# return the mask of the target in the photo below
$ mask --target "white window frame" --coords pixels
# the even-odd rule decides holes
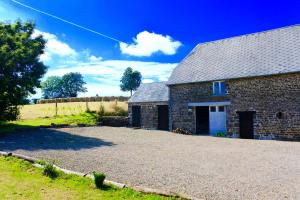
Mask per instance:
[[[213,95],[216,96],[223,96],[221,89],[221,83],[224,83],[225,87],[224,90],[225,88],[224,95],[226,95],[226,86],[225,81],[214,81],[213,84]],[[215,92],[215,86],[214,88],[215,83],[218,83],[219,87],[219,90],[217,95]]]

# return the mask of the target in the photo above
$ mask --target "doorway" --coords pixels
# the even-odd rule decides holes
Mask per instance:
[[[240,138],[247,139],[254,139],[254,130],[253,121],[255,112],[253,111],[246,111],[242,112],[238,112],[239,116],[239,122],[240,134]]]
[[[158,130],[169,130],[169,116],[168,105],[159,105],[157,106],[158,110]]]
[[[202,134],[206,135],[209,134],[209,106],[198,106],[200,107],[196,107],[196,133],[202,135]]]
[[[135,127],[141,127],[141,106],[132,106],[132,126]]]

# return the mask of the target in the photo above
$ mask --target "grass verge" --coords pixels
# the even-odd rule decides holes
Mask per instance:
[[[83,113],[81,114],[75,115],[59,116],[47,118],[40,118],[34,119],[20,120],[8,122],[1,122],[0,120],[0,133],[7,133],[12,132],[19,128],[32,128],[42,126],[48,126],[52,124],[50,123],[59,124],[67,124],[72,125],[83,124],[92,125],[96,124],[97,116],[95,113]]]
[[[33,167],[31,163],[12,157],[8,157],[0,156],[0,199],[75,199],[73,200],[82,199],[100,199],[102,200],[111,199],[115,200],[120,199],[141,199],[147,200],[174,199],[172,198],[167,198],[156,195],[148,195],[140,193],[128,188],[122,189],[118,189],[114,187],[106,185],[102,190],[97,189],[91,179],[81,177],[74,175],[68,175],[61,172],[57,178],[53,179],[42,175],[42,171],[44,170]]]

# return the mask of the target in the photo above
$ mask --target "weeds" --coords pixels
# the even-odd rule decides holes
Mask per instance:
[[[96,187],[100,189],[103,188],[105,178],[106,178],[105,174],[96,172],[93,172],[94,180],[94,184],[95,182]]]

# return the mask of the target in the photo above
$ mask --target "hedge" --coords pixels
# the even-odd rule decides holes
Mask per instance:
[[[85,101],[91,102],[108,101],[114,101],[116,100],[120,102],[124,102],[128,101],[129,97],[121,96],[105,96],[101,97],[100,96],[96,97],[83,97],[65,98],[47,99],[45,99],[37,100],[37,104],[54,103],[57,101],[58,103],[69,102],[87,102]]]

